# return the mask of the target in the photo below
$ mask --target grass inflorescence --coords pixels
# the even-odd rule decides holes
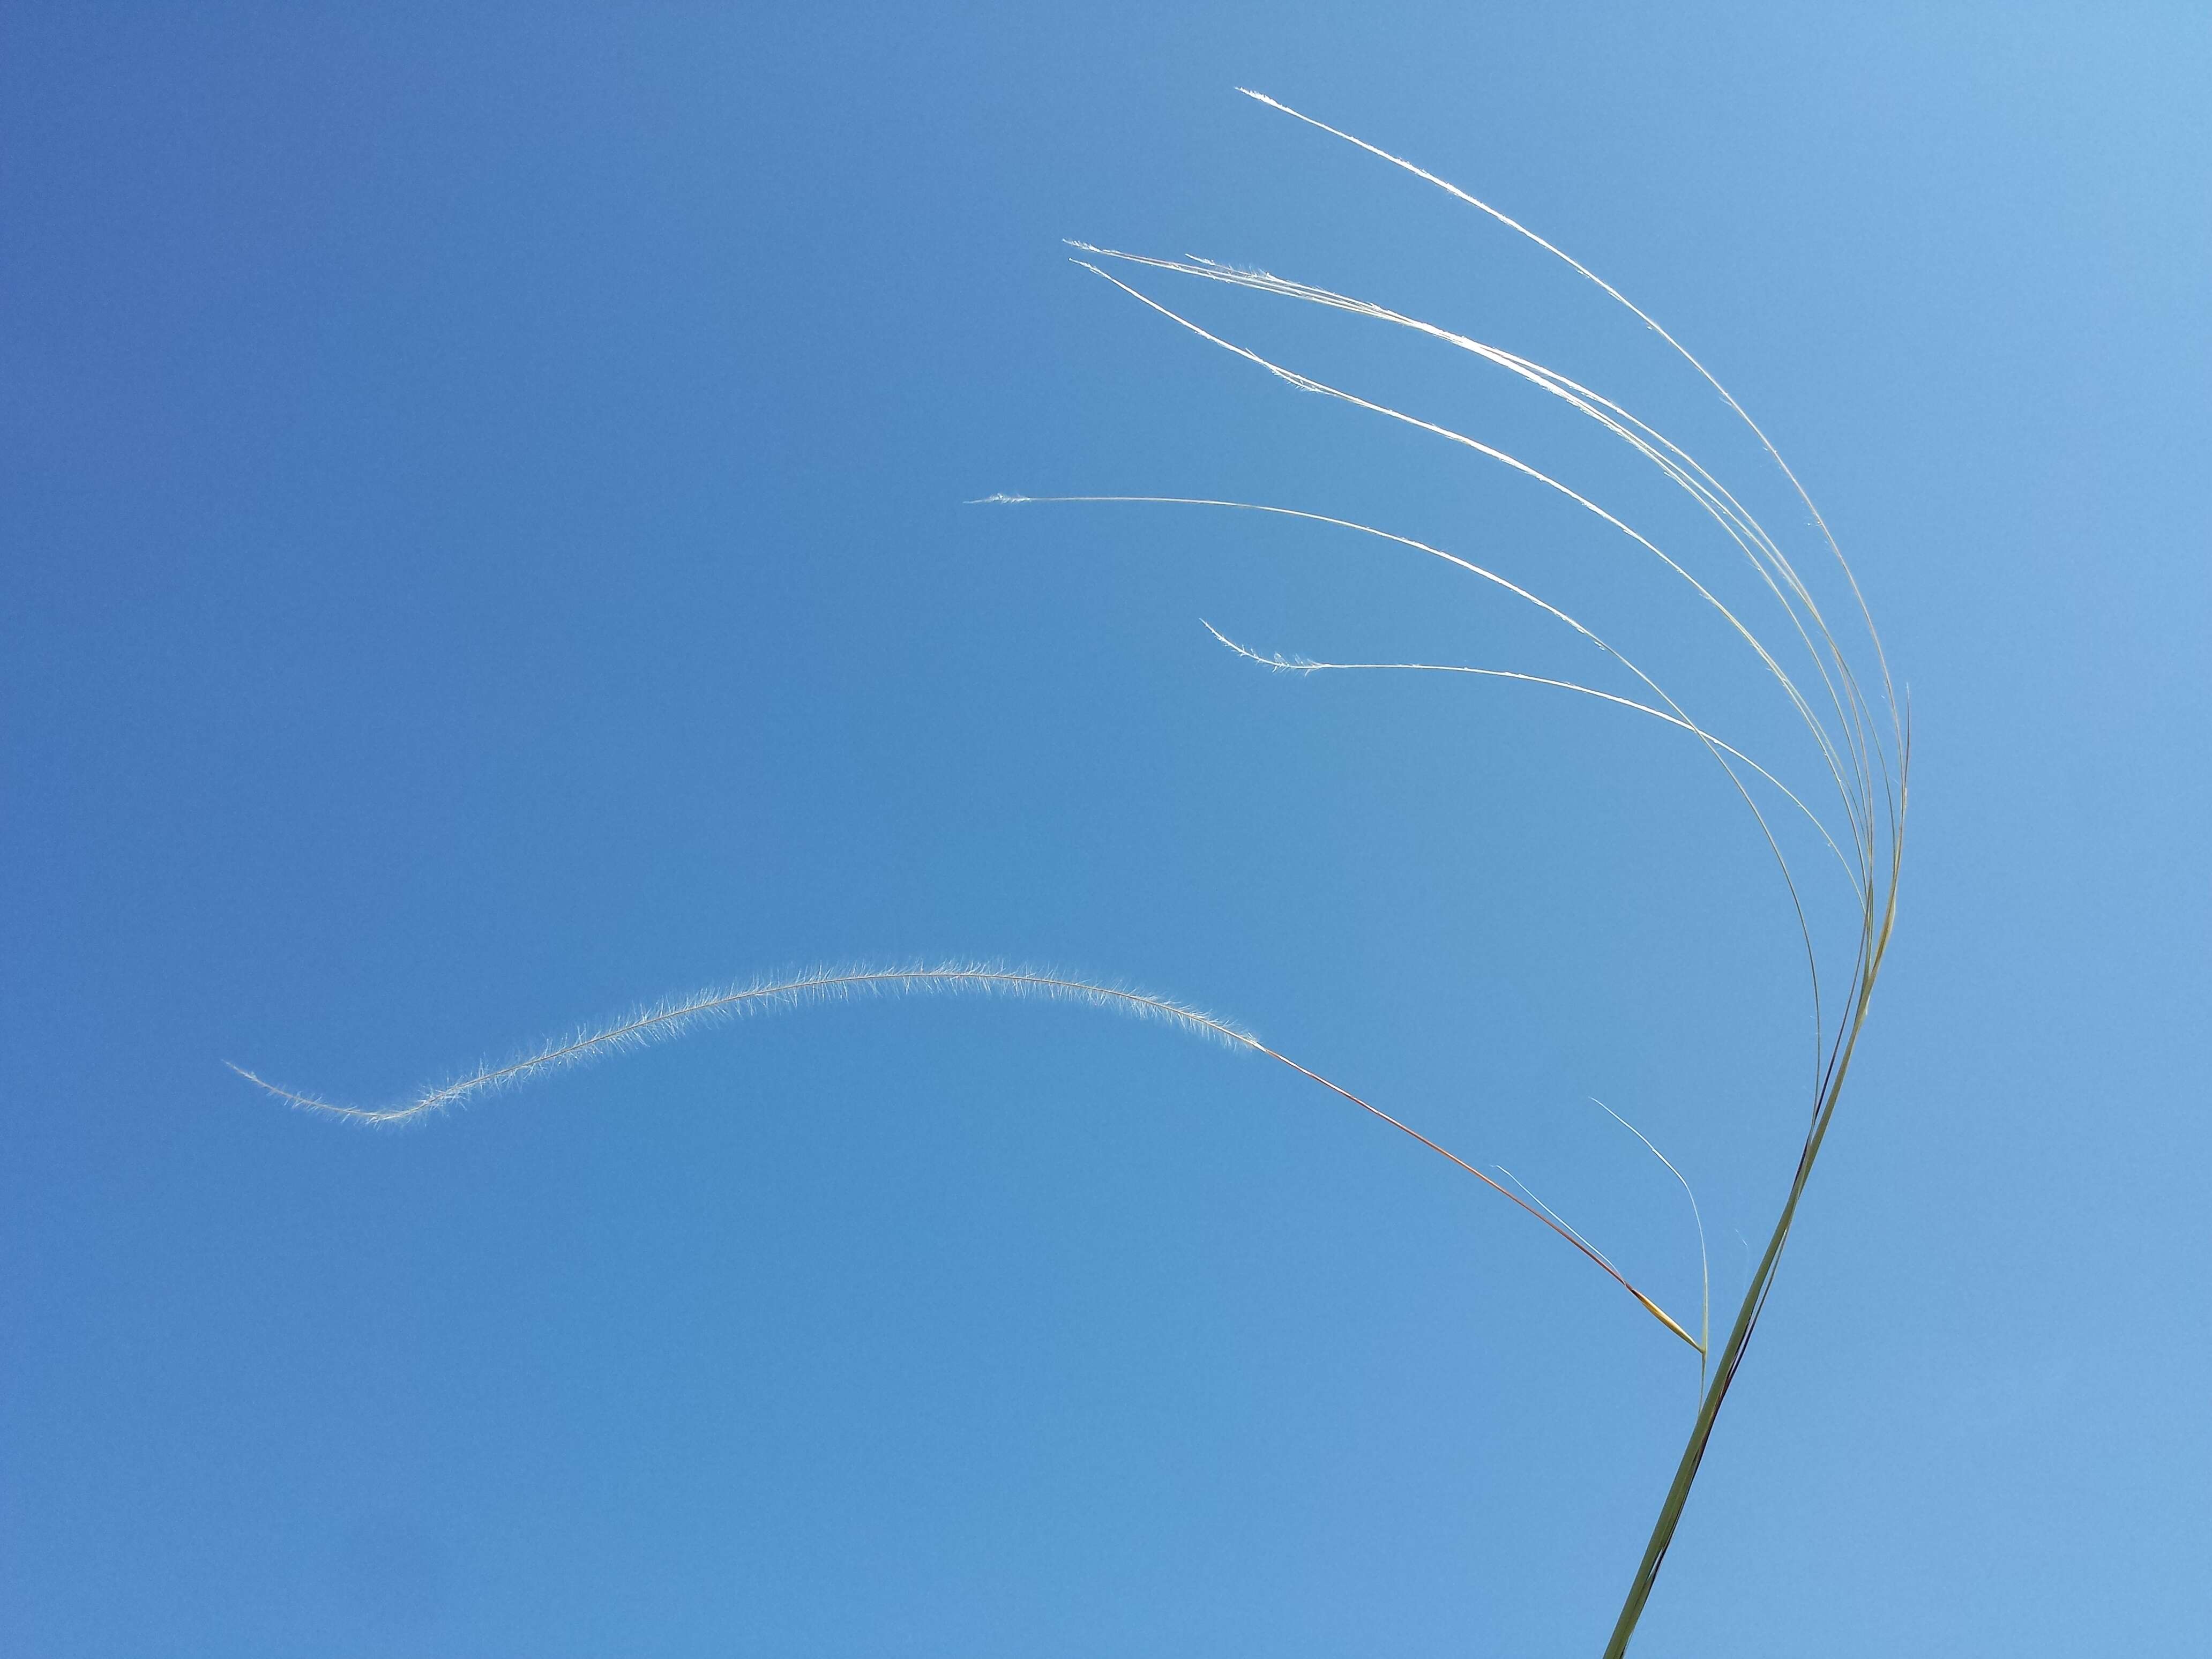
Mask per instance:
[[[1619,1659],[1637,1628],[1762,1310],[1853,1060],[1894,925],[1907,801],[1910,724],[1856,578],[1811,497],[1771,440],[1708,368],[1654,319],[1590,270],[1503,212],[1414,163],[1255,91],[1239,89],[1259,102],[1441,191],[1540,249],[1635,317],[1717,397],[1784,479],[1843,586],[1835,623],[1815,598],[1814,586],[1734,489],[1659,429],[1585,384],[1502,347],[1368,300],[1242,266],[1196,258],[1167,258],[1073,242],[1078,264],[1167,320],[1287,384],[1442,441],[1550,492],[1656,563],[1741,648],[1802,728],[1823,782],[1798,788],[1693,716],[1653,676],[1567,611],[1484,565],[1426,541],[1312,508],[1275,503],[1159,495],[991,495],[989,504],[1146,506],[1255,514],[1305,522],[1443,562],[1542,617],[1591,653],[1592,676],[1624,676],[1621,689],[1495,665],[1331,661],[1258,651],[1206,624],[1221,647],[1277,672],[1406,672],[1446,674],[1591,698],[1684,733],[1721,769],[1771,854],[1804,950],[1814,1051],[1805,1128],[1790,1182],[1723,1346],[1712,1352],[1710,1273],[1705,1269],[1696,1334],[1626,1278],[1604,1252],[1501,1167],[1497,1178],[1345,1086],[1293,1060],[1238,1024],[1145,990],[1041,969],[980,961],[824,969],[715,988],[647,1006],[381,1107],[348,1106],[240,1074],[296,1109],[359,1124],[386,1127],[420,1122],[490,1093],[724,1020],[867,996],[962,994],[1064,1002],[1131,1016],[1276,1062],[1443,1157],[1518,1207],[1605,1273],[1698,1356],[1700,1391],[1695,1419],[1605,1650]],[[1158,277],[1220,284],[1409,332],[1503,372],[1595,423],[1690,501],[1747,565],[1778,644],[1675,555],[1587,493],[1495,443],[1313,377],[1210,331],[1135,284]],[[1848,891],[1852,921],[1844,949],[1823,948],[1771,811],[1780,807],[1787,822],[1809,823]],[[1635,1127],[1605,1106],[1683,1186],[1697,1222],[1702,1263],[1705,1227],[1688,1178]]]

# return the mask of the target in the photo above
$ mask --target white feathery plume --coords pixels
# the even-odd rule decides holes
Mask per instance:
[[[1046,970],[988,963],[951,962],[889,967],[847,966],[714,988],[641,1006],[609,1023],[581,1029],[503,1064],[488,1066],[390,1107],[369,1108],[339,1104],[281,1087],[234,1064],[230,1069],[300,1109],[370,1125],[395,1126],[415,1121],[538,1076],[684,1035],[702,1024],[873,995],[969,994],[1069,1001],[1162,1023],[1207,1040],[1265,1052],[1256,1037],[1240,1027],[1182,1003],[1115,984],[1085,981]]]
[[[1695,1348],[1698,1340],[1578,1234],[1431,1139],[1346,1088],[1276,1050],[1237,1024],[1176,1000],[1122,986],[1039,969],[953,961],[939,964],[832,969],[710,989],[643,1007],[609,1024],[580,1030],[504,1064],[489,1066],[395,1105],[380,1108],[352,1107],[282,1087],[234,1064],[230,1069],[267,1092],[302,1111],[382,1127],[418,1121],[484,1094],[555,1071],[682,1035],[704,1022],[803,1007],[864,994],[976,994],[1069,1002],[1151,1020],[1229,1047],[1262,1054],[1331,1091],[1463,1170],[1537,1219],[1606,1273],[1675,1336]]]

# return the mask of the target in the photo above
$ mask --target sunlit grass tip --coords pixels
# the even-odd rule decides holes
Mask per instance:
[[[1234,1048],[1262,1050],[1257,1037],[1239,1025],[1178,1001],[1121,984],[1081,979],[1056,970],[990,962],[953,961],[889,966],[845,965],[713,988],[642,1006],[608,1023],[583,1027],[506,1062],[486,1066],[399,1103],[374,1109],[343,1104],[280,1086],[234,1063],[231,1070],[298,1109],[364,1124],[389,1127],[413,1122],[547,1073],[681,1036],[705,1024],[869,996],[963,994],[1071,1002],[1156,1022]]]

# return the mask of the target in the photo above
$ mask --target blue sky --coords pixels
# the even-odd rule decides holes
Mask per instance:
[[[754,1022],[548,1080],[409,1133],[372,1134],[283,1110],[223,1067],[374,1103],[647,997],[813,963],[970,956],[1051,963],[1200,1003],[1544,1194],[1678,1312],[1695,1307],[1698,1258],[1680,1189],[1589,1100],[1632,1117],[1696,1183],[1726,1309],[1785,1182],[1803,1095],[1806,994],[1785,900],[1741,803],[1675,733],[1573,698],[1425,676],[1273,676],[1222,651],[1200,618],[1267,652],[1589,672],[1589,661],[1443,569],[1309,526],[1165,509],[963,506],[994,491],[1225,495],[1345,514],[1479,555],[1622,632],[1723,733],[1800,780],[1787,729],[1729,641],[1555,498],[1229,358],[1068,264],[1062,238],[1267,267],[1477,331],[1648,410],[1793,522],[1757,457],[1634,321],[1477,215],[1236,94],[1255,85],[1426,164],[1534,226],[1623,288],[1715,368],[1790,456],[1852,556],[1916,713],[1916,802],[1900,933],[1851,1089],[1636,1650],[1639,1655],[2192,1652],[2208,1617],[2207,989],[2207,21],[2195,8],[1252,8],[1047,9],[15,7],[0,27],[3,764],[0,958],[0,1646],[36,1655],[1595,1653],[1687,1428],[1696,1362],[1585,1262],[1475,1183],[1275,1066],[1094,1012],[1004,1002],[879,1002]],[[1540,453],[1694,547],[1694,527],[1616,458],[1466,362],[1381,331],[1163,278],[1153,290],[1246,343]]]

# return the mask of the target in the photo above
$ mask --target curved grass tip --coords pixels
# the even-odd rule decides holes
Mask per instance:
[[[486,1093],[520,1084],[539,1074],[605,1058],[624,1049],[680,1036],[702,1023],[871,995],[969,994],[1070,1001],[1164,1024],[1233,1048],[1266,1051],[1255,1036],[1240,1026],[1176,1000],[1117,984],[1079,979],[1051,970],[989,963],[950,962],[894,967],[851,966],[715,988],[642,1007],[609,1023],[578,1030],[503,1064],[487,1066],[389,1106],[370,1108],[343,1104],[277,1085],[242,1066],[226,1062],[235,1073],[295,1109],[360,1123],[388,1127],[419,1121]]]

